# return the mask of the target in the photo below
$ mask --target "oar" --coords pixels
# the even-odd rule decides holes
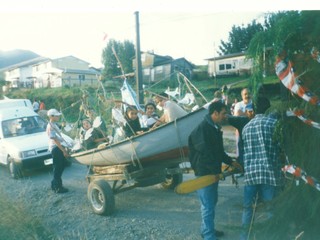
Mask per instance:
[[[219,181],[220,180],[224,180],[226,177],[240,172],[238,169],[234,168],[231,169],[215,175],[207,175],[195,178],[195,179],[188,180],[179,184],[175,189],[176,194],[185,194],[193,192],[197,190],[208,186]]]

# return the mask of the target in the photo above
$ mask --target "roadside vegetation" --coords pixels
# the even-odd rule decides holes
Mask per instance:
[[[50,232],[47,228],[43,226],[40,220],[36,217],[30,214],[26,208],[24,202],[24,200],[18,197],[14,200],[6,195],[6,191],[2,188],[7,185],[0,184],[0,214],[1,218],[0,223],[0,239],[16,240],[25,239],[31,240],[46,239],[50,238]]]

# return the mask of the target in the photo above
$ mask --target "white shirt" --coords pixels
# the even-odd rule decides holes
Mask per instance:
[[[33,109],[34,111],[38,111],[39,109],[39,103],[37,102],[33,102]]]
[[[234,114],[237,114],[239,110],[243,112],[244,114],[246,110],[247,109],[245,109],[247,105],[251,103],[252,102],[251,100],[246,104],[245,105],[244,101],[241,101],[235,104],[234,110]]]
[[[167,100],[164,105],[163,108],[164,109],[165,121],[167,123],[176,120],[176,119],[181,117],[187,115],[187,113],[184,109],[174,102],[169,100]]]

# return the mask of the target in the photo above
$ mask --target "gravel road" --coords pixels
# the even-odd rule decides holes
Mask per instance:
[[[138,188],[115,195],[116,211],[112,216],[102,216],[94,214],[87,198],[87,192],[88,184],[85,178],[87,171],[87,167],[74,162],[71,167],[66,168],[63,177],[64,184],[70,191],[65,194],[55,194],[50,190],[51,170],[32,171],[25,179],[17,180],[10,179],[9,175],[4,167],[0,167],[0,180],[6,195],[14,201],[18,200],[23,203],[30,214],[41,221],[46,228],[50,229],[53,234],[45,239],[104,239],[119,240],[128,239],[132,240],[151,239],[167,239],[177,240],[181,239],[200,240],[199,228],[201,219],[198,199],[195,193],[184,195],[177,195],[173,191],[162,189],[160,185]],[[242,207],[242,185],[241,178],[237,189],[231,182],[231,177],[226,180],[220,182],[219,195],[219,201],[217,206],[216,221],[217,229],[225,231],[223,239],[228,240],[238,239]],[[193,174],[184,174],[184,180],[193,178]]]

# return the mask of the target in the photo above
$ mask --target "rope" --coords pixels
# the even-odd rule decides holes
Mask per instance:
[[[135,159],[138,163],[140,169],[144,168],[142,166],[139,158],[134,147],[133,142],[131,138],[129,138],[129,140],[131,144],[133,154],[131,154],[131,160],[134,166],[136,166],[135,161],[134,163]],[[135,156],[136,158],[133,157]]]
[[[248,240],[250,239],[250,235],[253,228],[254,219],[257,205],[258,196],[258,192],[256,193],[255,202],[253,207],[253,211],[251,220],[249,229],[247,239]]]

